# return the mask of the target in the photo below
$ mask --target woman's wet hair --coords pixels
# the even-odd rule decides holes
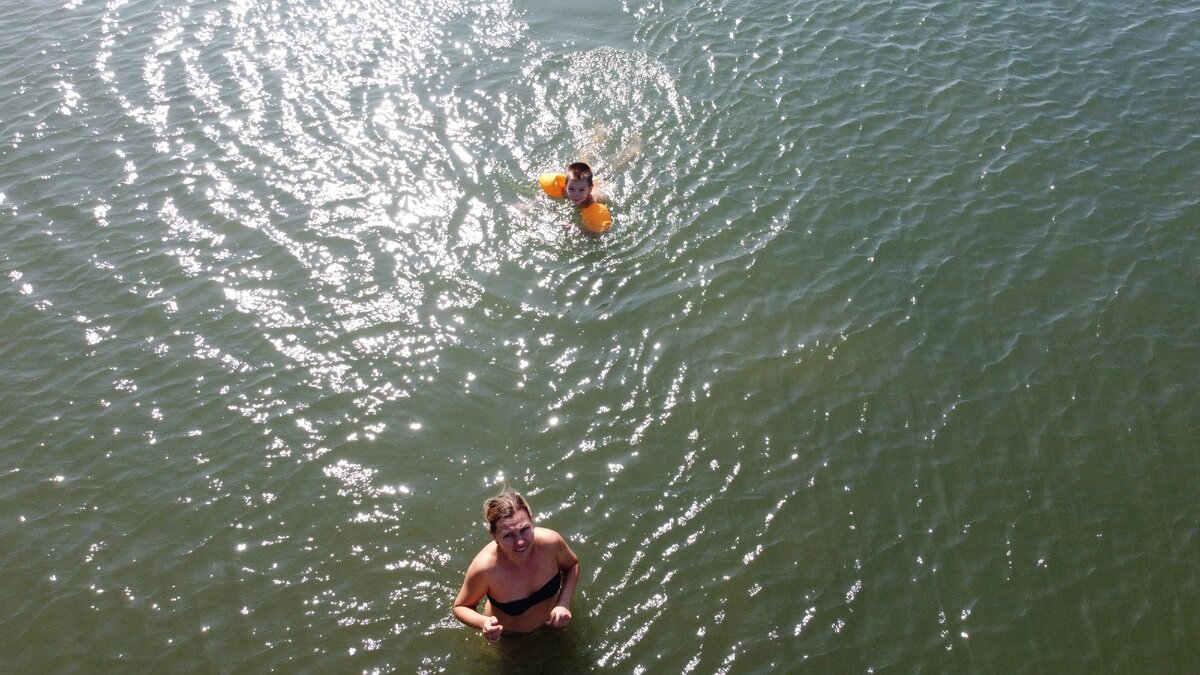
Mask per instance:
[[[511,517],[522,510],[532,519],[532,513],[525,499],[515,491],[507,490],[494,497],[487,500],[484,505],[486,519],[489,526],[489,531],[494,533],[496,529],[496,523],[500,520]]]

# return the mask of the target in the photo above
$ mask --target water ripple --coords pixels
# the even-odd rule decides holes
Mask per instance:
[[[4,130],[0,137],[1,361],[13,392],[3,403],[4,570],[13,578],[13,634],[50,670],[201,670],[235,661],[251,669],[472,670],[515,667],[514,654],[475,642],[446,611],[468,559],[487,539],[477,526],[481,496],[507,483],[527,491],[543,524],[563,530],[586,562],[572,630],[548,635],[529,669],[711,672],[917,668],[985,670],[1036,654],[1036,668],[1126,663],[1186,636],[1182,598],[1196,522],[1179,509],[1192,485],[1185,440],[1194,436],[1196,302],[1195,93],[1180,84],[1195,58],[1196,8],[1065,3],[643,3],[559,17],[557,8],[500,1],[477,7],[351,0],[330,3],[109,1],[24,8],[0,29]],[[616,227],[599,241],[573,233],[574,210],[540,196],[532,177],[586,155],[611,197]],[[1128,595],[1169,610],[1123,612]]]

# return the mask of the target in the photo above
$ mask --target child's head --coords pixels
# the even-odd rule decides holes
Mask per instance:
[[[565,191],[565,196],[568,200],[577,205],[584,205],[590,201],[593,182],[593,176],[591,168],[584,162],[575,162],[568,166],[566,172],[567,185]]]
[[[589,165],[583,162],[576,162],[569,165],[566,170],[566,175],[568,180],[585,180],[588,186],[593,185],[593,174]]]

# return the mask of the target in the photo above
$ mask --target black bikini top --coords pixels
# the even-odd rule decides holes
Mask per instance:
[[[552,578],[541,588],[523,599],[507,602],[500,602],[489,594],[487,596],[493,607],[510,616],[517,616],[522,614],[532,607],[554,596],[559,592],[561,585],[562,570],[558,570]]]

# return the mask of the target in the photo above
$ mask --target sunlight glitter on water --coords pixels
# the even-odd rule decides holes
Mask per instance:
[[[333,661],[365,669],[435,672],[511,664],[448,617],[447,604],[481,543],[478,501],[507,483],[528,492],[543,524],[563,531],[587,563],[571,632],[539,636],[547,669],[715,672],[766,669],[810,659],[828,671],[884,668],[988,669],[1036,654],[1034,667],[1123,666],[1183,652],[1186,608],[1158,588],[1190,589],[1178,565],[1197,526],[1186,515],[1196,325],[1192,172],[1195,95],[1179,84],[1195,56],[1195,7],[917,3],[674,3],[569,7],[538,0],[455,7],[424,1],[170,3],[112,0],[25,9],[0,27],[5,132],[0,141],[0,227],[5,228],[4,359],[5,503],[12,505],[2,553],[14,587],[11,644],[32,644],[45,669],[129,669],[132,657],[188,671],[221,666],[319,671]],[[572,235],[573,209],[540,196],[532,178],[588,152],[613,200],[616,228],[598,242]],[[1119,615],[1127,601],[1185,611]]]
[[[639,56],[610,50],[586,56],[599,64],[600,79],[561,77],[549,56],[528,53],[520,70],[504,65],[525,27],[508,6],[492,5],[461,33],[463,13],[441,7],[345,3],[319,8],[244,4],[196,16],[186,7],[165,13],[140,73],[115,72],[109,79],[130,116],[154,129],[162,151],[189,175],[185,184],[207,196],[211,210],[182,209],[177,197],[165,196],[159,213],[190,246],[179,249],[181,266],[195,276],[217,281],[240,310],[253,315],[281,354],[307,365],[318,383],[338,389],[349,386],[341,351],[349,346],[355,359],[383,356],[435,364],[438,349],[461,342],[448,311],[480,304],[485,278],[510,262],[523,266],[552,252],[537,250],[554,241],[534,232],[554,232],[545,209],[516,222],[512,234],[496,230],[503,217],[485,196],[498,188],[502,196],[546,166],[546,159],[529,155],[530,138],[563,139],[560,122],[580,137],[597,124],[575,111],[562,115],[559,101],[591,96],[636,113],[616,116],[625,126],[605,132],[620,137],[640,126],[652,133],[682,109],[680,99],[663,68]],[[453,74],[464,67],[493,77],[498,64],[531,85],[499,93],[470,88]],[[305,317],[328,314],[339,332],[367,334],[331,351],[325,329]],[[128,63],[125,44],[107,39],[96,62],[105,66]],[[103,21],[106,35],[119,34],[126,3],[113,3]],[[127,98],[139,74],[145,80],[154,108],[144,108]],[[201,137],[172,123],[185,110],[204,122]],[[474,134],[480,114],[506,132],[484,139]],[[225,44],[226,71],[207,73],[216,63],[201,56]],[[304,271],[312,281],[302,297],[288,279]],[[475,48],[443,53],[434,48],[450,38]],[[506,166],[487,159],[482,175],[469,170],[483,156],[516,162]],[[523,120],[528,110],[542,111],[531,125]],[[601,282],[594,283],[587,299],[600,298]],[[645,237],[650,232],[635,227],[626,236]],[[668,118],[652,108],[666,102]],[[627,220],[637,220],[635,201]],[[567,62],[563,74],[580,70]]]

